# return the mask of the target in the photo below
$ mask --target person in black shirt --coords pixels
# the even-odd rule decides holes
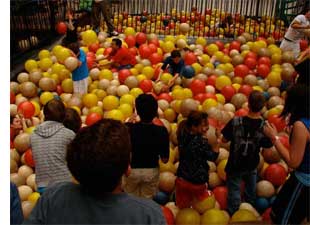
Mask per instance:
[[[182,121],[179,125],[177,132],[178,145],[180,156],[176,182],[176,205],[180,208],[189,208],[194,197],[196,197],[204,193],[207,189],[207,184],[209,176],[209,166],[206,160],[215,161],[219,154],[219,145],[212,148],[208,142],[206,135],[209,127],[207,113],[192,111],[189,115],[187,119]]]
[[[158,103],[152,95],[146,94],[142,94],[138,96],[135,103],[137,112],[140,118],[140,121],[135,123],[126,123],[129,129],[130,135],[131,136],[132,152],[131,166],[132,170],[129,177],[124,177],[123,184],[123,189],[127,192],[141,197],[152,198],[155,193],[157,192],[159,179],[159,166],[158,162],[159,158],[165,163],[168,161],[169,155],[169,137],[167,129],[162,126],[158,126],[152,123],[152,121],[157,115]]]
[[[228,196],[227,200],[228,206],[228,211],[230,215],[233,215],[239,208],[241,202],[240,193],[240,185],[242,180],[246,181],[245,182],[245,201],[253,205],[254,205],[256,196],[256,189],[257,167],[259,163],[259,153],[261,146],[266,150],[273,147],[271,140],[263,134],[263,130],[261,128],[260,132],[262,135],[258,141],[258,145],[256,146],[255,151],[254,160],[251,162],[249,162],[251,168],[243,168],[242,165],[248,162],[241,162],[236,159],[234,154],[231,153],[236,150],[234,149],[235,143],[235,137],[234,132],[236,132],[236,129],[234,129],[234,120],[238,119],[240,118],[234,118],[228,122],[222,131],[223,136],[222,141],[225,142],[231,141],[230,146],[230,152],[226,167],[225,168],[227,179]],[[258,91],[254,91],[250,94],[248,103],[249,105],[249,112],[247,116],[242,118],[242,124],[245,134],[248,135],[253,136],[263,122],[263,118],[261,116],[261,110],[265,104],[265,99],[262,93]]]

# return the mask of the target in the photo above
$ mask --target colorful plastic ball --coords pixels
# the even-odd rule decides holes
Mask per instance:
[[[257,71],[258,75],[262,77],[262,78],[266,78],[268,75],[270,71],[270,66],[269,66],[266,64],[259,64],[257,67]]]
[[[93,112],[91,114],[90,112],[87,116],[85,121],[86,125],[90,126],[98,121],[102,119],[102,117],[99,113]]]
[[[270,124],[274,124],[274,125],[276,128],[278,132],[283,131],[286,125],[285,120],[277,115],[270,115],[272,116],[268,116],[268,121]]]
[[[117,109],[113,109],[113,110],[107,112],[105,116],[105,118],[107,118],[121,121],[123,122],[125,118],[124,117],[123,112],[122,114],[121,110]]]
[[[173,42],[171,41],[166,41],[166,43],[165,41],[162,47],[162,48],[165,53],[169,53],[173,51],[175,47]]]
[[[31,72],[32,70],[37,68],[38,66],[36,61],[31,59],[30,59],[26,61],[25,64],[25,68],[27,72]]]
[[[129,35],[124,38],[126,39],[124,39],[128,46],[128,48],[131,48],[135,46],[136,44],[136,37],[132,35]]]
[[[181,76],[182,76],[188,79],[192,78],[195,74],[195,71],[193,67],[189,65],[186,65],[181,71]]]
[[[92,44],[97,42],[98,41],[97,34],[96,35],[95,31],[91,30],[88,30],[82,33],[82,39],[85,45],[88,46]]]
[[[246,57],[244,61],[244,63],[248,68],[252,70],[253,69],[255,69],[257,64],[257,60],[253,57]]]
[[[184,61],[186,65],[191,65],[196,62],[197,62],[197,57],[194,53],[190,52],[189,52],[185,54],[184,57]]]
[[[161,206],[162,211],[166,220],[167,225],[174,225],[175,223],[174,215],[171,209],[165,206]],[[158,203],[155,199],[156,196],[152,199]],[[159,193],[155,194],[157,195]]]
[[[102,101],[102,106],[104,110],[111,110],[116,109],[119,105],[119,100],[116,96],[110,95],[106,96]]]
[[[270,165],[269,165],[265,171],[264,174],[265,179],[269,181],[275,186],[279,186],[285,183],[287,175],[285,168],[281,165],[277,163],[275,163]]]
[[[226,210],[227,208],[227,197],[228,191],[226,186],[218,186],[213,189],[213,193],[217,202],[219,203],[220,207],[222,210]]]
[[[124,32],[125,35],[127,36],[131,35],[135,35],[136,33],[135,29],[131,27],[127,27]]]
[[[30,117],[34,116],[35,110],[35,108],[33,104],[29,101],[25,101],[18,104],[17,110],[19,114],[20,113],[26,118],[32,118]]]
[[[229,216],[226,216],[224,212],[225,211],[223,211],[219,209],[214,208],[207,210],[201,217],[201,225],[206,225],[223,224],[228,224],[229,220]]]
[[[243,222],[250,222],[257,221],[257,217],[254,214],[254,213],[249,210],[245,209],[239,209],[239,210],[235,212],[231,218],[231,220],[230,221],[234,223]]]
[[[107,69],[104,69],[100,71],[99,76],[99,80],[106,79],[110,81],[113,79],[113,74],[111,70]]]
[[[54,95],[50,92],[43,92],[40,96],[40,102],[43,106],[44,105],[49,101],[53,99],[54,99]]]
[[[224,86],[221,90],[221,94],[223,94],[223,97],[224,95],[226,101],[230,101],[233,96],[236,92],[236,90],[231,85],[228,85]]]
[[[207,51],[208,55],[212,56],[213,55],[217,52],[219,51],[219,49],[217,45],[215,44],[211,44],[207,46]]]
[[[150,57],[149,56],[152,54],[151,50],[147,44],[142,44],[144,45],[139,46],[139,52],[140,56],[142,59],[146,59]]]
[[[118,74],[118,79],[120,83],[120,84],[124,84],[125,80],[130,76],[131,76],[131,74],[130,70],[126,69],[123,69],[119,71]]]
[[[83,105],[87,107],[88,108],[90,108],[96,106],[98,102],[98,98],[95,94],[91,93],[87,93],[89,94],[85,94],[82,99]]]
[[[35,163],[33,159],[32,151],[33,150],[29,149],[23,154],[25,154],[24,156],[25,164],[30,167],[34,168],[35,167]]]
[[[142,80],[139,84],[139,89],[140,87],[142,91],[143,90],[144,93],[152,92],[151,91],[153,87],[152,81],[147,79]]]
[[[224,160],[221,160],[217,166],[217,171],[220,178],[225,181],[226,179],[226,175],[225,168],[227,163],[227,159],[222,159]]]
[[[243,86],[242,84],[238,90],[238,92],[243,94],[248,97],[253,90],[252,86],[245,84]]]
[[[241,65],[237,65],[234,69],[234,75],[240,77],[244,78],[245,76],[249,74],[249,68],[245,65],[243,64],[239,64]]]
[[[153,198],[154,201],[161,205],[165,205],[169,200],[169,195],[166,193],[162,191],[158,191]]]
[[[178,213],[175,220],[176,224],[177,225],[184,225],[182,224],[191,225],[195,225],[200,224],[201,218],[199,213],[195,210],[191,208],[183,208],[185,209],[181,209]]]
[[[195,210],[196,210],[201,214],[202,214],[208,210],[214,208],[216,200],[215,201],[215,197],[211,191],[207,190],[204,193],[200,194],[196,197],[195,196],[193,202],[192,200],[192,205]]]
[[[240,51],[241,43],[238,41],[232,41],[229,46],[229,50],[236,49],[234,50]]]
[[[157,53],[152,53],[149,58],[149,59],[152,64],[153,65],[157,64],[163,61],[163,56]]]
[[[204,93],[206,92],[205,87],[205,82],[201,80],[197,79],[194,79],[190,84],[190,88],[194,96],[195,95],[200,94],[200,93]]]
[[[255,208],[256,208],[258,212],[262,213],[263,212],[269,207],[269,203],[268,199],[267,199],[263,197],[259,197],[257,198],[256,199],[255,204]]]
[[[217,77],[216,75],[212,75],[208,77],[206,81],[206,85],[213,86],[214,88],[216,83]],[[226,85],[228,85],[227,83]]]
[[[57,32],[60,34],[66,34],[67,30],[67,26],[66,23],[62,22],[59,22],[57,25]]]
[[[215,83],[215,87],[219,90],[221,90],[224,86],[231,85],[231,81],[229,77],[225,75],[220,75],[222,76],[216,77]],[[208,83],[210,76],[206,82],[207,85],[213,85],[211,84],[209,82]]]

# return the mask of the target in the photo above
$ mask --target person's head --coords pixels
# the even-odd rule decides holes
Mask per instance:
[[[45,121],[49,120],[50,121],[55,121],[60,122],[62,123],[65,117],[65,107],[64,103],[60,100],[53,99],[49,101],[48,101],[46,105],[44,106],[43,111],[45,119]]]
[[[70,171],[74,177],[88,193],[95,195],[99,195],[103,193],[112,192],[120,183],[123,174],[126,174],[129,168],[130,161],[131,145],[129,133],[126,125],[118,121],[110,119],[103,119],[90,126],[82,128],[68,146],[66,158],[67,164]]]
[[[187,132],[185,133],[200,134],[206,133],[209,128],[208,118],[208,114],[204,112],[195,111],[191,111],[187,118],[188,119],[183,120],[179,125],[177,131],[177,135],[178,139],[181,138],[182,134],[182,133]]]
[[[173,50],[171,53],[171,57],[174,62],[175,64],[176,62],[176,64],[180,62],[181,58],[181,54],[180,51],[176,50]]]
[[[77,55],[75,56],[78,56],[80,52],[80,46],[79,42],[75,42],[68,44],[68,48],[75,54]]]
[[[78,34],[75,28],[74,30],[67,29],[66,35],[64,39],[62,41],[62,45],[66,47],[67,47],[72,43],[78,42]]]
[[[252,91],[250,95],[249,94],[248,105],[250,111],[255,113],[260,112],[265,105],[265,101],[266,101],[264,96],[262,92],[258,91],[254,90],[256,91]]]
[[[310,118],[310,110],[309,112],[310,104],[310,90],[309,92],[310,87],[308,85],[302,84],[297,84],[290,87],[287,91],[287,93],[284,108],[281,114],[282,118],[283,117],[289,116],[289,124],[291,125],[296,121],[302,118]]]
[[[150,94],[142,94],[138,96],[135,101],[135,106],[138,114],[142,122],[151,122],[157,115],[158,104],[155,98]]]
[[[63,122],[64,126],[69,129],[77,133],[81,127],[82,123],[81,119],[78,113],[75,109],[70,108],[66,108],[65,113],[65,118]]]
[[[22,129],[22,124],[21,119],[15,116],[10,116],[10,121],[11,127],[12,127],[16,129]]]
[[[112,42],[111,46],[113,50],[117,50],[121,48],[122,46],[122,41],[120,39],[116,38],[114,38],[113,40],[112,38]]]

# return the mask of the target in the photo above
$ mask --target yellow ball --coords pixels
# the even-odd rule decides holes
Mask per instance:
[[[104,79],[110,80],[110,82],[113,78],[113,74],[111,70],[107,69],[104,69],[100,71],[99,76],[99,80]]]
[[[234,71],[234,66],[230,63],[229,62],[224,64],[225,66],[225,71],[226,73],[230,73],[230,72]]]
[[[55,45],[52,50],[52,52],[55,56],[55,53],[61,49],[62,48],[64,47],[60,45]]]
[[[123,104],[128,104],[132,106],[134,105],[135,101],[135,97],[131,94],[123,94],[125,95],[121,96],[120,101],[121,106]]]
[[[132,88],[129,93],[135,97],[135,98],[139,96],[139,95],[144,93],[143,92],[140,88]]]
[[[142,70],[142,74],[143,74],[145,75],[147,79],[152,79],[154,75],[154,69],[150,66],[145,66]]]
[[[27,72],[31,72],[33,69],[37,69],[38,66],[36,61],[31,59],[30,59],[26,61],[25,64],[25,68]]]
[[[216,59],[221,62],[223,62],[223,57],[226,55],[221,51],[216,51],[214,54],[215,57],[216,55]]]
[[[90,108],[89,113],[95,113],[93,112],[100,114],[102,117],[104,114],[102,108],[98,106],[94,106]]]
[[[34,106],[35,107],[35,111],[34,116],[38,116],[40,113],[40,106],[38,102],[33,100],[31,102]]]
[[[87,107],[87,108],[91,108],[92,107],[97,106],[98,100],[97,96],[96,95],[92,93],[87,93],[89,94],[85,94],[82,99],[83,105]]]
[[[201,219],[201,225],[211,225],[215,224],[220,225],[224,225],[228,224],[230,218],[225,216],[223,211],[215,208],[207,210],[202,216]]]
[[[44,58],[49,58],[50,56],[50,52],[48,50],[44,49],[40,51],[38,55],[40,60]]]
[[[229,85],[231,85],[231,81],[229,77],[225,75],[220,75],[222,76],[217,77],[215,83],[216,88],[219,90],[221,90],[224,86]]]
[[[282,111],[280,108],[274,107],[268,110],[268,117],[274,115],[280,115]]]
[[[233,85],[232,83],[232,87],[236,90],[237,93],[238,91],[241,86],[239,83],[235,83]]]
[[[75,109],[77,113],[81,116],[81,111],[79,107],[77,106],[71,106],[70,108],[74,109],[74,111]]]
[[[88,30],[82,33],[82,39],[85,45],[87,46],[91,44],[96,43],[98,41],[97,37],[97,33],[96,35],[95,31],[91,30]]]
[[[267,77],[267,80],[270,86],[276,87],[280,87],[282,79],[281,78],[281,74],[277,72],[272,71],[272,72],[269,73]]]
[[[47,71],[53,64],[52,60],[49,58],[44,58],[40,60],[38,64],[39,64],[40,68],[44,71]]]
[[[40,198],[40,194],[37,192],[33,192],[33,193],[29,195],[27,200],[35,204],[36,204],[37,200]]]
[[[200,37],[197,38],[195,43],[199,45],[205,46],[207,43],[207,42],[206,38]]]
[[[173,51],[175,47],[173,42],[171,41],[168,41],[164,42],[164,43],[162,48],[164,52],[169,53]]]
[[[204,67],[209,61],[210,63],[210,59],[209,55],[205,54],[203,54],[200,59],[199,61],[201,65],[202,64]]]
[[[55,54],[56,58],[57,58],[58,62],[64,63],[64,62],[67,58],[71,56],[71,54],[69,50],[69,49],[62,47],[62,48],[58,50]]]
[[[44,105],[49,101],[53,99],[54,99],[54,95],[50,92],[46,91],[47,92],[43,92],[40,96],[40,102],[43,106]]]
[[[141,73],[143,68],[144,68],[144,65],[140,63],[137,64],[133,67],[139,72],[137,73]]]
[[[144,74],[140,74],[136,76],[137,79],[139,83],[143,80],[147,79],[147,78]]]
[[[211,98],[208,98],[210,99],[207,99],[203,102],[202,107],[203,111],[206,112],[212,107],[216,107],[218,103],[217,101]]]
[[[131,68],[130,70],[131,74],[135,76],[139,74],[138,70],[135,68]]]
[[[68,78],[64,80],[63,80],[61,84],[61,86],[64,92],[67,93],[73,93],[73,83],[72,79]]]
[[[255,90],[262,92],[264,91],[262,87],[256,85],[252,87],[254,91]]]
[[[207,53],[210,55],[214,55],[215,53],[215,52],[219,51],[219,49],[217,45],[215,44],[212,44],[208,45],[207,49]]]
[[[217,100],[218,102],[222,104],[225,104],[225,100],[226,101],[224,96],[222,94],[218,93],[216,94]]]
[[[102,101],[104,97],[108,96],[107,95],[107,94],[104,90],[100,89],[95,89],[94,94],[96,94],[98,98],[98,101]]]
[[[65,66],[61,64],[57,63],[56,63],[51,66],[52,72],[53,73],[59,74],[62,70],[63,69],[65,69]]]
[[[130,117],[133,113],[133,109],[132,105],[131,105],[127,103],[125,103],[121,104],[118,108],[120,110],[124,116],[124,118],[126,118]]]
[[[131,35],[135,35],[136,33],[135,29],[131,27],[127,27],[124,32],[124,33],[126,36]]]
[[[195,74],[197,74],[201,72],[202,68],[202,66],[198,63],[193,63],[192,66],[195,71]]]
[[[185,99],[188,98],[192,98],[193,96],[193,94],[191,90],[192,89],[186,88],[183,89],[183,94]]]
[[[171,35],[167,35],[166,37],[165,35],[164,42],[168,42],[169,41],[174,43],[175,41],[175,37]]]
[[[32,134],[36,127],[34,126],[32,126],[25,129],[25,131],[26,133],[31,134]]]
[[[105,97],[102,102],[102,106],[104,110],[109,110],[116,109],[119,105],[119,100],[116,96],[110,95],[109,95]]]
[[[185,98],[184,94],[183,89],[175,89],[173,90],[171,95],[173,99],[177,100],[181,100],[185,99]]]
[[[171,108],[167,108],[164,112],[164,116],[166,120],[167,119],[169,122],[173,122],[175,120],[176,116],[176,115],[175,111]]]
[[[108,112],[107,113],[105,117],[106,118],[117,120],[118,120],[123,122],[125,118],[124,117],[123,113],[119,110],[118,109],[114,109]]]
[[[239,209],[239,210],[235,212],[231,218],[231,222],[235,223],[238,222],[244,222],[257,221],[257,217],[254,214],[254,213],[249,210],[245,209]]]
[[[174,76],[169,73],[163,73],[160,78],[160,80],[166,84],[168,84],[168,83],[173,77]]]
[[[225,181],[226,179],[226,175],[225,168],[228,160],[226,159],[222,159],[224,160],[221,160],[217,166],[217,171],[218,175],[221,179]]]

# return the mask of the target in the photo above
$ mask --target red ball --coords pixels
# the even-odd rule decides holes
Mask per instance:
[[[247,115],[248,115],[248,110],[243,108],[241,108],[235,112],[235,116],[243,117]]]
[[[30,101],[26,101],[21,103],[20,103],[17,108],[18,113],[24,114],[22,115],[26,118],[30,118],[34,115],[35,111],[35,107]]]
[[[270,115],[272,116],[268,116],[268,122],[275,125],[276,128],[278,132],[283,131],[286,126],[285,120],[280,117],[277,115]]]
[[[221,94],[224,96],[226,101],[230,101],[231,99],[234,95],[236,93],[235,88],[234,89],[231,85],[228,85],[224,86],[221,90]]]
[[[224,43],[221,41],[216,41],[215,43],[218,47],[221,52],[224,48]]]
[[[244,85],[240,85],[242,86],[238,89],[238,93],[241,93],[247,96],[248,97],[253,90],[252,86],[245,84]]]
[[[163,61],[163,56],[155,52],[156,53],[152,53],[149,58],[149,59],[152,64],[153,65],[159,63]]]
[[[269,66],[266,64],[259,64],[257,67],[257,74],[263,78],[266,78],[268,75],[270,71],[270,66]]]
[[[201,105],[206,99],[207,98],[206,93],[200,93],[194,96],[194,100],[196,100],[200,102]]]
[[[144,44],[147,40],[147,35],[145,33],[139,32],[136,34],[136,41],[139,45]]]
[[[264,173],[264,178],[269,181],[275,186],[279,186],[285,183],[287,175],[287,173],[284,167],[281,165],[277,163],[276,163],[269,165],[266,169]]]
[[[271,59],[269,57],[263,56],[259,58],[258,61],[259,66],[261,64],[265,64],[269,66],[270,68],[271,64]]]
[[[235,49],[239,51],[240,51],[240,47],[241,45],[239,41],[232,41],[229,46],[229,50]]]
[[[256,67],[257,63],[256,58],[252,57],[246,57],[244,61],[244,64],[250,69],[254,69]]]
[[[56,87],[56,91],[59,96],[63,93],[63,91],[62,86],[58,84]]]
[[[307,49],[308,47],[308,41],[304,39],[300,40],[299,44],[300,42],[300,50],[303,51]]]
[[[88,69],[91,69],[94,65],[95,60],[91,57],[87,56],[86,58],[87,62],[87,65]]]
[[[66,34],[67,28],[67,27],[66,23],[62,22],[60,22],[58,23],[56,28],[58,33],[61,34]]]
[[[128,48],[134,47],[136,44],[136,37],[132,35],[129,35],[124,38],[126,39],[124,39],[128,46]]]
[[[31,148],[30,148],[25,152],[25,156],[24,157],[26,165],[27,165],[33,168],[35,167],[35,163],[33,159],[33,156]]]
[[[138,51],[136,47],[133,47],[128,49],[130,54],[133,56],[136,56]]]
[[[280,133],[279,138],[281,143],[288,149],[290,149],[289,137],[285,135],[281,134]]]
[[[249,70],[249,69],[246,65],[242,64],[238,65],[234,68],[234,75],[240,77],[244,78],[247,74],[248,76]]]
[[[186,53],[184,57],[184,61],[186,65],[191,65],[196,62],[197,62],[197,58],[195,54],[191,52],[187,52],[189,53]]]
[[[194,96],[200,93],[205,93],[206,89],[205,91],[205,82],[201,80],[197,79],[194,79],[190,84],[190,86],[189,86]]]
[[[151,92],[153,87],[152,82],[152,81],[148,79],[146,79],[142,80],[139,84],[139,89],[140,87],[142,91],[143,89],[144,94],[145,93]]]
[[[170,103],[173,99],[171,95],[167,93],[162,93],[158,96],[158,100],[162,99],[165,100]]]
[[[245,57],[245,59],[249,57],[251,57],[257,59],[257,54],[254,52],[251,51],[247,53]]]
[[[211,93],[203,93],[206,98],[207,99],[211,98],[217,101],[218,101],[218,100],[215,94]]]
[[[264,221],[266,221],[271,223],[270,212],[271,214],[271,207],[270,207],[265,210],[265,211],[262,215],[263,222]]]
[[[206,85],[210,85],[214,87],[215,87],[215,84],[217,77],[216,75],[211,75],[211,77],[210,75],[206,81]]]
[[[153,55],[153,53],[157,53],[157,49],[158,47],[154,44],[150,43],[152,44],[149,44],[148,46],[150,49],[152,53]]]
[[[162,206],[161,207],[162,211],[166,220],[167,225],[174,225],[174,216],[172,212],[168,207]]]
[[[113,50],[111,47],[109,47],[105,49],[103,55],[105,55],[106,56],[111,54]]]
[[[153,39],[147,42],[150,44],[153,44],[157,46],[158,48],[160,45],[159,41],[156,37],[155,39]]]
[[[164,126],[164,124],[160,119],[156,117],[156,118],[153,119],[152,123],[158,126]]]
[[[144,59],[149,57],[152,53],[151,50],[147,44],[142,44],[139,48],[139,53],[141,57],[142,58]]]
[[[90,52],[94,53],[98,52],[97,51],[100,47],[99,43],[93,43],[89,45],[88,48]]]
[[[14,104],[16,99],[15,96],[16,95],[12,92],[10,92],[10,104]]]
[[[118,74],[118,79],[120,83],[120,84],[124,84],[125,81],[131,74],[130,70],[126,69],[123,69],[119,71]]]
[[[213,193],[217,202],[219,203],[221,210],[226,210],[227,208],[227,197],[228,191],[226,187],[224,186],[218,186],[213,189]]]
[[[86,125],[90,126],[98,121],[102,119],[102,117],[99,113],[93,112],[91,114],[90,112],[87,116],[85,121]]]

